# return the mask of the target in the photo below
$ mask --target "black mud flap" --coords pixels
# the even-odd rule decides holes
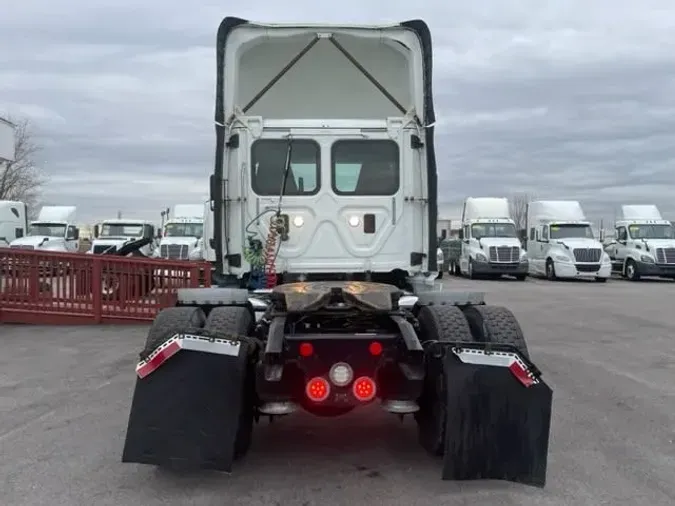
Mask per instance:
[[[132,403],[122,461],[156,465],[177,470],[208,469],[230,472],[235,455],[235,446],[247,378],[247,359],[249,343],[242,341],[238,357],[184,350],[180,351],[161,366],[143,379],[137,378]]]
[[[545,486],[553,390],[538,377],[538,382],[527,387],[517,380],[508,367],[464,364],[452,353],[447,353],[444,360],[447,398],[447,415],[442,479],[447,480],[467,480],[486,479],[505,480],[541,487]]]

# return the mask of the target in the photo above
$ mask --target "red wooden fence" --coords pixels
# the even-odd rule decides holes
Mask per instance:
[[[160,309],[175,305],[177,288],[210,286],[210,264],[202,262],[193,262],[74,253],[49,253],[40,251],[0,248],[0,323],[64,324],[125,323],[140,323],[152,320]]]

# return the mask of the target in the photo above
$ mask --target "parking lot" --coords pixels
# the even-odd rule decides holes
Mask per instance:
[[[443,287],[486,291],[489,304],[507,305],[518,317],[526,335],[532,357],[555,392],[547,487],[540,489],[500,482],[453,483],[440,480],[440,463],[428,457],[418,445],[413,420],[398,421],[375,406],[336,419],[318,419],[302,414],[257,426],[252,450],[231,476],[214,473],[178,475],[120,461],[134,379],[134,366],[146,334],[147,326],[82,327],[0,326],[0,477],[2,503],[16,506],[63,505],[298,505],[306,506],[378,504],[397,505],[556,505],[675,505],[675,283],[657,281],[633,283],[613,279],[608,282],[480,281],[446,278]]]

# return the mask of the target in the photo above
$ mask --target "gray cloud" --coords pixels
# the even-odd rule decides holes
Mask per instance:
[[[421,8],[404,1],[372,2],[343,1],[332,5],[300,1],[283,4],[262,0],[236,14],[261,21],[323,20],[354,22],[387,22],[420,17],[430,22],[435,46],[434,88],[439,124],[437,130],[441,215],[454,214],[464,196],[527,194],[542,198],[580,199],[590,218],[610,220],[621,203],[654,203],[675,219],[675,172],[671,169],[675,158],[675,37],[675,5],[665,0],[631,2],[564,0],[506,2],[495,0],[443,7],[441,2]],[[0,28],[0,111],[31,117],[43,148],[40,161],[52,177],[45,198],[49,203],[77,203],[82,220],[102,219],[122,210],[126,216],[157,218],[161,209],[173,203],[204,200],[214,152],[213,104],[215,83],[215,35],[218,24],[227,11],[215,0],[196,0],[187,8],[158,1],[100,0],[94,8],[78,0],[67,3],[42,0],[24,0],[3,11]]]

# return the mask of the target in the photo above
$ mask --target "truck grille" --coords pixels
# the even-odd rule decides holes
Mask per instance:
[[[107,250],[110,249],[111,252],[116,250],[116,247],[113,245],[95,245],[93,248],[93,253],[96,254],[101,254]]]
[[[162,258],[173,259],[188,259],[188,245],[179,245],[174,244],[170,245],[160,245],[160,255]]]
[[[579,248],[573,250],[576,262],[591,263],[595,263],[600,262],[602,251],[601,249],[592,248]]]
[[[34,246],[30,245],[14,245],[9,247],[12,249],[13,249],[32,250],[34,250]]]
[[[518,247],[502,246],[499,247],[491,246],[489,248],[489,258],[490,262],[518,262],[520,258],[520,251]]]
[[[656,251],[656,259],[657,263],[664,264],[675,264],[675,248],[658,248]]]

